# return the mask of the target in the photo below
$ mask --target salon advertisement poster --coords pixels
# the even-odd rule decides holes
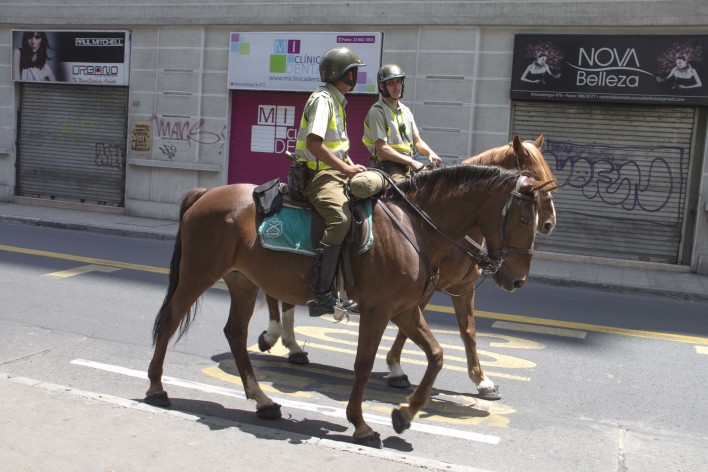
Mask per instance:
[[[708,105],[708,35],[523,35],[515,35],[511,83],[510,98],[522,100],[565,101],[704,106]]]
[[[228,67],[228,88],[241,90],[311,92],[322,83],[319,73],[319,64],[324,53],[333,47],[344,46],[351,48],[366,65],[358,69],[357,85],[351,93],[377,94],[376,75],[381,62],[383,34],[374,32],[359,33],[355,32],[337,33],[319,32],[231,32]]]
[[[130,36],[128,31],[43,31],[12,30],[13,61],[13,81],[41,81],[63,83],[98,85],[112,85],[125,86],[129,85],[130,61]]]

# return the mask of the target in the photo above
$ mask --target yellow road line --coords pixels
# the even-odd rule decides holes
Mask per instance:
[[[92,272],[101,272],[108,273],[116,271],[121,270],[120,268],[106,266],[104,265],[89,264],[71,269],[50,273],[44,275],[48,276],[60,278],[66,278],[84,274]]]
[[[546,326],[560,327],[572,329],[653,339],[665,340],[703,345],[708,345],[708,338],[620,328],[589,324],[554,320],[516,315],[512,315],[476,310],[474,315],[479,318],[487,318]],[[71,255],[54,252],[0,245],[0,250],[9,252],[40,256],[80,262],[90,264],[96,264],[125,269],[164,274],[169,274],[169,269],[137,264],[125,263],[116,261]],[[445,313],[455,313],[452,307],[428,304],[425,310]]]
[[[501,329],[540,334],[545,334],[562,337],[568,337],[581,339],[585,339],[587,332],[573,329],[550,327],[534,325],[524,323],[520,323],[503,321],[496,321],[492,324],[492,328]]]
[[[581,323],[562,321],[516,315],[512,315],[476,310],[475,317],[482,318],[486,318],[517,322],[545,326],[560,327],[572,329],[645,338],[667,340],[671,341],[705,345],[708,345],[708,338],[638,330],[628,329]],[[430,304],[426,306],[426,310],[435,311],[445,313],[454,313],[454,309],[450,307]]]
[[[14,247],[12,246],[0,245],[0,250],[10,252],[31,255],[46,257],[79,262],[90,264],[94,264],[125,269],[164,274],[169,274],[169,269],[162,268],[138,264],[133,264],[109,260],[86,257],[33,249]]]

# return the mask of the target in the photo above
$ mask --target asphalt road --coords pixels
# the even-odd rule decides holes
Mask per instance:
[[[325,462],[343,470],[409,470],[416,467],[439,470],[545,471],[550,470],[703,470],[708,464],[708,409],[703,395],[708,386],[708,304],[638,295],[624,295],[530,283],[512,295],[500,291],[487,279],[476,291],[479,353],[486,371],[501,388],[502,400],[493,403],[474,397],[448,296],[437,293],[425,313],[445,351],[445,366],[438,379],[432,400],[410,430],[398,436],[390,426],[390,408],[404,401],[406,393],[386,386],[384,354],[396,331],[387,331],[367,390],[365,411],[384,439],[383,451],[354,448],[343,412],[348,398],[356,339],[357,318],[338,324],[326,319],[310,319],[302,307],[296,311],[296,333],[312,361],[308,366],[290,366],[281,347],[260,354],[255,338],[266,325],[265,309],[258,306],[251,325],[252,360],[264,390],[283,405],[283,419],[270,422],[256,419],[253,404],[244,397],[222,330],[228,310],[228,294],[216,285],[204,296],[198,318],[188,335],[169,350],[165,370],[167,388],[173,400],[172,410],[157,410],[140,403],[147,385],[145,371],[152,354],[151,327],[165,290],[172,243],[2,223],[0,227],[0,295],[0,396],[0,457],[15,470],[156,470],[174,466],[175,470],[231,470],[245,466],[255,470],[309,470]],[[421,377],[425,359],[415,346],[406,346],[404,368],[414,383]]]

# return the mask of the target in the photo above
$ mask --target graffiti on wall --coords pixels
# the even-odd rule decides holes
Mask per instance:
[[[83,136],[89,132],[93,127],[96,121],[92,120],[80,120],[78,121],[68,121],[61,123],[59,130],[60,134],[64,136],[70,140],[82,140]]]
[[[227,127],[225,124],[219,131],[211,130],[206,128],[204,118],[190,119],[178,119],[174,120],[154,114],[151,118],[155,125],[157,136],[159,138],[186,142],[190,147],[195,143],[208,146],[218,146],[218,153],[221,154],[224,146],[227,141]],[[170,159],[176,156],[176,147],[166,148],[159,148],[164,155]]]
[[[544,155],[553,169],[558,181],[578,195],[596,205],[605,205],[621,209],[650,222],[652,214],[663,213],[663,224],[668,213],[673,213],[675,221],[681,221],[686,187],[685,175],[687,166],[688,150],[680,147],[671,146],[651,147],[635,147],[577,143],[547,139],[544,143]],[[575,209],[576,213],[582,214],[582,210]]]
[[[113,144],[95,143],[95,163],[97,167],[106,167],[118,169],[125,169],[125,154],[124,147],[119,144]]]
[[[173,145],[169,144],[163,144],[163,145],[159,147],[159,149],[163,154],[165,156],[169,159],[171,160],[176,156],[177,152],[177,147]]]

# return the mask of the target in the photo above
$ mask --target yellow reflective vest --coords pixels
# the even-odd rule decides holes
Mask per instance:
[[[309,168],[315,170],[329,169],[330,166],[317,160],[315,156],[307,150],[306,139],[311,132],[310,123],[314,116],[310,116],[311,113],[322,112],[319,108],[321,104],[315,107],[315,102],[321,100],[326,101],[329,111],[329,118],[323,140],[326,147],[336,156],[343,161],[347,158],[350,145],[346,131],[346,116],[344,108],[333,91],[325,85],[313,92],[306,104],[302,115],[296,143],[295,153],[299,160],[306,162]]]
[[[412,141],[412,135],[415,129],[412,118],[412,114],[406,106],[400,103],[397,111],[393,110],[381,99],[373,105],[371,109],[378,109],[383,115],[386,126],[386,140],[387,144],[400,153],[411,157],[414,153]],[[368,120],[365,120],[362,141],[371,155],[379,161],[387,160],[383,157],[379,157],[376,152],[376,145],[377,138],[369,127]]]

